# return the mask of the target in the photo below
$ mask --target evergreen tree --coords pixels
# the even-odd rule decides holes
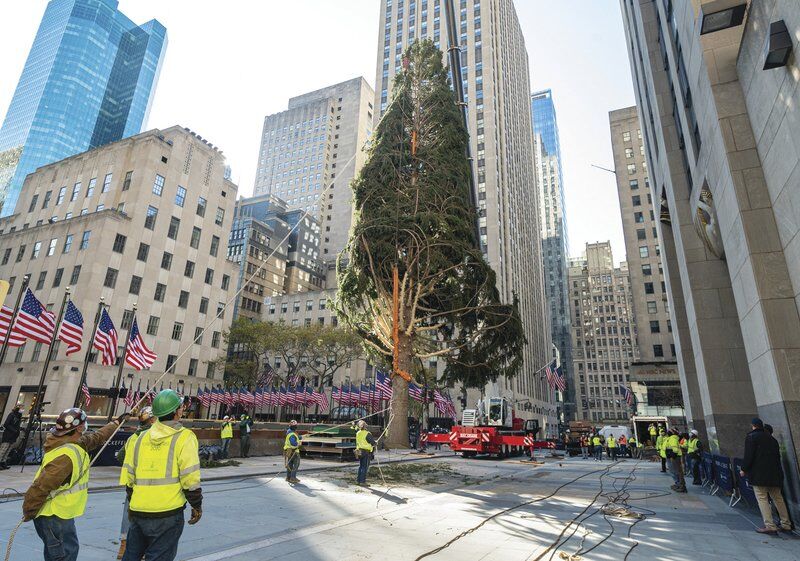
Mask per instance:
[[[367,350],[382,363],[393,362],[392,416],[387,437],[390,448],[408,446],[408,378],[414,373],[414,365],[436,357],[446,361],[445,380],[479,388],[501,375],[514,376],[520,368],[525,337],[516,304],[501,304],[494,273],[484,259],[475,234],[476,211],[470,201],[470,165],[465,155],[468,137],[451,89],[441,53],[430,40],[415,42],[404,54],[402,71],[396,75],[391,103],[375,131],[369,156],[358,177],[352,182],[355,213],[354,224],[346,251],[340,256],[338,310],[341,318],[363,337]]]

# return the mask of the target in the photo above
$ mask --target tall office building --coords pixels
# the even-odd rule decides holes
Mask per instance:
[[[770,421],[781,448],[785,470],[785,495],[796,518],[800,513],[800,431],[796,430],[800,412],[800,295],[800,225],[797,221],[800,165],[800,96],[795,32],[800,26],[796,0],[761,2],[705,0],[625,0],[621,2],[637,103],[645,143],[653,200],[662,219],[658,226],[687,417],[706,438],[713,452],[738,457],[743,453],[743,434],[755,414]]]
[[[486,390],[492,393],[501,393],[517,402],[530,404],[531,410],[525,414],[535,419],[552,434],[557,426],[557,413],[554,395],[539,372],[551,359],[552,349],[542,270],[541,245],[531,112],[529,63],[524,38],[512,0],[453,0],[461,54],[461,70],[468,109],[468,123],[477,195],[481,247],[488,261],[497,273],[498,290],[507,303],[517,296],[527,339],[523,370],[514,381],[502,380]],[[376,120],[384,112],[391,98],[392,79],[400,70],[403,51],[416,39],[430,39],[444,51],[448,44],[445,22],[445,2],[438,0],[381,0],[376,76]]]
[[[91,347],[93,321],[102,296],[118,332],[120,347],[124,344],[135,314],[144,340],[159,357],[150,369],[138,371],[124,367],[124,386],[144,389],[167,371],[162,384],[188,393],[222,380],[220,361],[225,355],[222,335],[230,325],[232,315],[226,307],[235,289],[232,281],[237,269],[227,258],[225,243],[231,228],[237,186],[224,178],[224,159],[221,152],[189,130],[176,126],[161,130],[151,130],[42,167],[27,176],[16,214],[0,219],[0,276],[12,284],[8,302],[16,302],[25,274],[30,275],[29,287],[47,308],[57,312],[70,286],[72,302],[84,314],[83,345],[81,352],[67,356],[65,344],[58,344],[46,376],[45,413],[55,413],[71,406],[79,387],[85,353]],[[23,347],[10,348],[0,369],[0,408],[10,409],[18,401],[29,405],[37,387],[47,347],[29,340]],[[113,388],[118,368],[101,365],[96,352],[90,353],[87,382],[92,395],[90,414],[107,413],[109,388]]]
[[[138,27],[119,11],[117,0],[49,0],[0,132],[0,217],[13,214],[26,175],[43,165],[139,133],[146,122],[167,43],[165,27],[154,19]]]
[[[575,375],[576,419],[592,421],[597,424],[625,424],[631,410],[624,398],[623,388],[628,386],[628,367],[636,359],[635,328],[631,306],[632,299],[627,264],[623,261],[618,268],[614,266],[612,250],[609,242],[586,243],[586,252],[582,259],[571,259],[568,279],[571,298],[573,349],[573,371]]]
[[[322,255],[335,258],[347,244],[352,218],[352,208],[350,183],[367,156],[363,150],[372,132],[374,91],[363,77],[353,79],[289,99],[288,110],[265,117],[255,183],[255,195],[270,194],[286,200],[289,210],[303,209],[319,220],[322,228]]]
[[[632,310],[637,328],[635,340],[638,348],[638,358],[630,367],[631,389],[636,396],[637,414],[642,415],[665,415],[675,417],[675,423],[683,424],[684,413],[670,311],[662,263],[657,224],[659,218],[655,213],[650,186],[644,145],[636,107],[630,107],[610,112],[610,129],[617,184],[633,301]]]
[[[542,255],[544,262],[544,285],[549,307],[552,341],[559,351],[561,365],[567,381],[567,387],[564,398],[564,419],[569,420],[574,416],[575,400],[571,350],[571,329],[567,278],[568,270],[567,259],[569,247],[560,143],[557,119],[551,89],[533,93],[531,99],[537,171],[537,184],[539,191],[539,208],[542,242]]]

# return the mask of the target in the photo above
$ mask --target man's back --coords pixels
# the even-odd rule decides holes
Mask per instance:
[[[751,431],[747,436],[745,443],[745,455],[742,468],[747,474],[751,484],[762,486],[781,486],[783,481],[779,444],[774,437],[762,429]]]

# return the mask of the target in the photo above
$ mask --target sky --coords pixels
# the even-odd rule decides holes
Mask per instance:
[[[156,17],[167,28],[169,42],[147,128],[165,128],[177,124],[190,128],[223,150],[242,194],[252,194],[263,116],[286,109],[289,97],[362,75],[374,86],[379,35],[379,0],[227,0],[120,0],[120,10],[138,24]],[[586,242],[611,240],[616,261],[624,259],[624,246],[614,174],[593,168],[591,164],[613,168],[607,112],[635,104],[618,0],[515,0],[515,4],[525,37],[531,66],[532,91],[552,88],[560,132],[571,256],[579,256]],[[0,34],[0,112],[4,116],[48,0],[3,0]]]

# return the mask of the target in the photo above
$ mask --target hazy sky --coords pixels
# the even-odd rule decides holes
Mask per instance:
[[[379,0],[120,0],[121,10],[138,24],[156,17],[167,27],[169,43],[148,125],[162,129],[175,124],[190,127],[224,151],[242,194],[252,193],[263,116],[285,109],[290,96],[362,75],[374,86],[379,29]],[[611,240],[617,261],[625,256],[614,175],[592,168],[591,164],[613,167],[607,112],[634,104],[630,72],[617,0],[515,0],[529,52],[533,90],[552,88],[558,116],[565,181],[571,255],[579,255],[586,241]],[[2,0],[0,37],[0,111],[4,116],[48,0]]]

